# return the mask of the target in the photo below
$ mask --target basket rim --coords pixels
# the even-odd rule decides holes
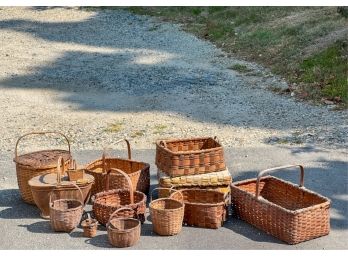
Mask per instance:
[[[52,174],[54,174],[56,177],[56,173],[49,173],[47,174],[36,176],[32,178],[28,181],[28,186],[29,184],[30,188],[38,191],[46,191],[53,187],[55,187],[57,184],[58,183],[41,185],[36,185],[32,183],[32,180],[38,177],[46,176]],[[89,186],[95,182],[95,178],[91,175],[87,174],[85,174],[89,176],[89,180],[84,183],[78,182],[76,180],[76,184],[81,188],[84,188]],[[62,181],[62,185],[61,183],[62,188],[71,189],[76,189],[75,187],[68,183],[66,184],[63,182],[70,182],[68,181]]]
[[[46,150],[41,150],[27,153],[20,155],[16,158],[13,158],[13,162],[14,162],[17,164],[27,168],[27,169],[38,170],[43,170],[47,169],[56,168],[56,163],[53,163],[49,165],[47,165],[35,167],[31,165],[23,164],[23,162],[17,160],[17,158],[22,157],[26,155],[38,153],[42,152],[61,151],[67,153],[69,156],[69,158],[64,160],[66,165],[72,158],[72,154],[68,150],[62,149],[48,149]],[[57,157],[59,157],[58,155]]]
[[[226,205],[227,204],[223,201],[218,202],[214,203],[201,203],[185,201],[184,199],[184,204],[193,205],[197,205],[201,206],[210,207],[222,205]],[[184,192],[182,191],[205,191],[220,194],[225,198],[225,194],[222,192],[212,190],[202,189],[182,189],[178,191]],[[174,193],[172,195],[176,193],[174,191]]]
[[[93,205],[93,206],[96,205],[108,207],[111,206],[107,204],[103,204],[99,202],[98,201],[98,197],[103,196],[105,196],[117,193],[125,192],[129,192],[129,190],[127,189],[111,189],[113,190],[103,191],[96,194],[95,195],[95,199]],[[137,193],[142,195],[143,196],[141,200],[132,204],[127,204],[127,206],[136,205],[138,205],[142,203],[143,202],[145,202],[146,205],[146,200],[147,200],[146,196],[143,192],[139,191],[134,191],[134,195],[135,194]]]
[[[328,198],[319,194],[304,187],[299,187],[298,185],[288,181],[269,175],[263,177],[259,180],[261,181],[269,179],[274,179],[286,184],[290,185],[317,197],[324,201],[323,203],[319,203],[308,207],[295,210],[290,210],[283,207],[272,202],[271,202],[264,198],[256,199],[254,195],[246,191],[239,188],[238,186],[240,185],[252,183],[256,183],[257,178],[248,179],[232,183],[231,184],[231,189],[237,190],[241,193],[250,197],[257,201],[262,202],[260,203],[270,205],[273,207],[283,211],[289,214],[295,215],[301,213],[306,212],[323,207],[327,207],[326,206],[330,207],[332,201]],[[232,193],[231,191],[231,197],[233,198]]]
[[[177,200],[169,198],[158,198],[158,199],[151,201],[149,205],[149,208],[157,211],[172,211],[170,210],[174,211],[179,210],[183,208],[184,208],[185,204],[186,203],[183,203]],[[167,200],[171,201],[176,202],[180,204],[181,204],[181,206],[176,208],[168,209],[161,209],[155,208],[154,209],[153,204],[158,202],[161,201],[169,201]]]
[[[200,137],[198,138],[193,138],[175,139],[157,140],[156,142],[156,146],[161,148],[167,152],[173,155],[177,155],[186,154],[186,155],[191,154],[195,154],[200,153],[200,154],[213,151],[216,150],[223,150],[223,148],[221,144],[216,140],[212,137]],[[211,139],[218,144],[218,146],[213,148],[206,149],[200,150],[182,151],[172,151],[165,147],[160,144],[161,141],[163,141],[167,143],[177,142],[181,142],[198,140],[200,139]]]
[[[121,221],[128,220],[132,220],[137,222],[137,225],[132,228],[125,230],[122,231],[117,229],[118,228],[112,228],[109,223],[108,221],[107,225],[107,229],[110,230],[112,231],[110,232],[115,232],[121,234],[132,232],[134,230],[138,229],[141,225],[141,224],[140,220],[133,218],[124,218],[120,217],[122,218],[114,218],[116,219],[123,220]]]

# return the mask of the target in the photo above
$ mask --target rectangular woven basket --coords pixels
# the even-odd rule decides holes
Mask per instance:
[[[220,143],[216,141],[216,138],[206,137],[202,138],[178,139],[156,141],[156,163],[157,167],[168,175],[172,177],[187,175],[194,175],[221,171],[226,169],[223,149]]]
[[[257,179],[250,179],[231,184],[231,196],[232,208],[234,215],[271,235],[290,244],[295,244],[325,235],[329,234],[330,228],[330,220],[329,216],[330,200],[322,196],[303,187],[304,170],[301,165],[291,165],[265,170],[259,173]],[[301,173],[301,181],[299,186],[272,176],[260,177],[266,172],[289,168],[292,167],[300,167]]]

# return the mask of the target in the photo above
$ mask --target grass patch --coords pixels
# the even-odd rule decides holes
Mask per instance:
[[[167,125],[166,125],[158,124],[160,125],[156,125],[154,128],[154,129],[153,133],[156,134],[161,134],[167,129]]]
[[[239,64],[235,64],[230,67],[228,68],[236,71],[237,71],[241,73],[246,73],[251,71],[253,71],[246,66],[247,65]]]
[[[112,133],[117,133],[121,131],[122,131],[123,127],[124,124],[121,122],[115,122],[117,123],[112,123],[108,124],[106,128],[104,130],[105,132]]]
[[[129,135],[133,138],[136,138],[144,136],[146,131],[144,130],[135,130],[137,131],[133,131],[131,135]]]

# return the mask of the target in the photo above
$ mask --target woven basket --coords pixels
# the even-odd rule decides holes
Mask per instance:
[[[204,174],[175,177],[170,177],[165,173],[159,170],[157,172],[157,176],[160,187],[164,187],[168,188],[172,187],[205,186],[205,187],[210,186],[210,187],[221,186],[225,186],[230,185],[232,181],[232,177],[227,168],[223,171]]]
[[[120,217],[117,214],[121,211],[132,211],[132,209],[125,207],[127,208],[121,208],[112,213],[108,222],[107,227],[108,239],[111,245],[121,248],[128,247],[135,245],[139,241],[141,232],[141,227],[139,219]]]
[[[83,195],[81,189],[77,185],[72,183],[80,192],[80,199],[66,198],[63,199],[58,196],[55,196],[55,189],[51,192],[49,201],[50,205],[50,220],[51,226],[54,231],[70,232],[75,229],[80,222],[82,216],[84,204],[83,206]]]
[[[153,231],[158,234],[164,236],[168,236],[175,235],[181,232],[184,215],[184,203],[173,199],[167,198],[162,198],[152,201],[152,195],[155,190],[159,190],[162,188],[155,188],[151,194],[151,201],[149,205],[150,212],[151,218],[153,225]],[[176,191],[180,194],[182,194],[178,191],[173,189],[168,189],[171,191]]]
[[[34,201],[36,205],[40,210],[40,216],[45,219],[49,219],[50,212],[49,207],[49,196],[51,191],[55,189],[56,194],[58,194],[60,198],[79,198],[79,190],[69,182],[67,176],[62,177],[61,174],[64,174],[64,161],[61,156],[58,160],[57,169],[57,173],[53,173],[42,175],[37,176],[31,179],[30,179],[28,183],[31,189]],[[79,187],[83,194],[83,203],[87,203],[89,201],[90,193],[91,188],[94,180],[93,176],[85,174],[84,179],[76,181],[76,183]],[[60,187],[56,188],[57,184]]]
[[[197,189],[184,189],[179,191],[182,195],[184,200],[185,207],[184,218],[183,223],[187,225],[192,226],[217,229],[222,226],[226,218],[227,209],[227,205],[225,201],[223,193],[211,190]],[[182,197],[178,192],[174,192],[170,198],[178,200]]]
[[[147,195],[149,193],[150,181],[150,165],[147,163],[131,160],[131,150],[130,145],[128,140],[124,139],[116,142],[116,143],[120,142],[124,140],[127,144],[128,154],[128,159],[106,157],[106,152],[105,148],[101,159],[96,160],[88,164],[85,169],[87,174],[92,174],[95,178],[95,183],[92,188],[92,195],[100,192],[105,191],[105,187],[106,173],[109,169],[114,168],[119,169],[125,172],[130,178],[132,182],[134,190],[142,192]],[[127,183],[123,176],[117,174],[117,176],[113,176],[113,180],[110,182],[109,189],[117,189],[125,187]]]
[[[84,169],[77,169],[76,161],[73,159],[72,158],[69,169],[66,171],[68,175],[69,181],[76,181],[80,180],[84,178]]]
[[[61,156],[66,160],[65,167],[67,168],[69,164],[71,158],[70,147],[70,143],[66,136],[59,132],[33,132],[24,135],[19,138],[16,143],[15,150],[15,156],[14,161],[16,165],[17,180],[21,196],[24,202],[31,204],[35,204],[30,187],[29,188],[28,181],[33,177],[50,173],[55,173],[57,168],[56,165],[59,156]],[[45,135],[47,134],[58,134],[64,137],[68,145],[68,151],[64,150],[59,150],[55,149],[51,150],[45,150],[18,155],[18,147],[20,140],[27,136],[32,135]]]
[[[207,173],[221,171],[226,169],[224,158],[224,154],[222,146],[216,140],[216,138],[206,137],[207,138],[178,139],[157,141],[156,146],[156,164],[159,169],[171,177],[174,177],[188,175],[194,175]]]
[[[146,199],[146,195],[143,193],[138,191],[134,191],[132,185],[131,181],[127,174],[120,170],[116,169],[112,169],[107,172],[106,187],[105,185],[106,191],[95,194],[95,198],[93,201],[93,211],[95,216],[99,223],[104,225],[109,221],[110,215],[118,209],[124,207],[130,208],[133,212],[127,212],[121,213],[125,217],[137,217],[142,223],[145,221]],[[110,177],[117,175],[113,172],[118,172],[123,175],[126,179],[128,183],[128,189],[119,189],[109,190],[109,183]]]
[[[83,236],[87,237],[92,238],[96,236],[97,232],[98,223],[96,219],[92,219],[88,212],[87,216],[88,217],[81,222],[81,226],[83,229]]]
[[[232,205],[233,210],[236,216],[243,220],[289,244],[295,244],[325,235],[329,234],[330,228],[330,220],[329,216],[330,200],[327,198],[304,188],[304,168],[300,165],[290,165],[264,170],[259,173],[257,179],[251,179],[238,182],[231,185]],[[289,182],[270,176],[262,177],[264,173],[277,170],[286,169],[286,168],[299,167],[301,172],[300,185],[298,186]]]

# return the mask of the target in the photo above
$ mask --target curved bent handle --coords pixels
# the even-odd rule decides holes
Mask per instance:
[[[129,210],[134,212],[135,211],[131,208],[127,207],[124,207],[120,208],[115,211],[111,214],[108,222],[110,222],[113,218],[117,217],[115,218],[118,218],[117,215],[119,211],[125,210]]]
[[[152,202],[153,196],[153,192],[159,190],[163,189],[168,190],[170,191],[170,196],[168,198],[170,199],[172,195],[171,191],[172,193],[172,190],[174,192],[178,192],[180,195],[182,200],[182,204],[184,200],[182,193],[178,190],[177,190],[172,187],[171,188],[157,187],[158,188],[154,188],[151,192],[150,197],[150,202]]]
[[[54,134],[58,134],[64,137],[68,145],[68,149],[69,153],[71,152],[70,145],[70,143],[67,137],[62,133],[55,131],[47,131],[45,132],[33,132],[25,134],[18,138],[18,139],[15,146],[15,159],[19,158],[18,157],[18,147],[20,140],[29,135],[37,135]]]
[[[107,169],[106,166],[106,159],[105,161],[107,154],[106,150],[111,149],[111,148],[104,147],[102,156],[102,160],[103,166],[102,164],[103,172],[104,173],[105,173]],[[126,139],[121,139],[117,141],[116,140],[115,144],[119,143],[123,141],[125,141],[127,145],[128,159],[131,160],[131,149],[129,141]]]
[[[167,148],[167,145],[165,141],[164,140],[161,140],[160,139],[159,144],[164,146],[164,148]]]
[[[124,176],[128,184],[130,192],[130,204],[133,204],[134,202],[134,195],[133,186],[129,176],[123,171],[119,169],[113,168],[112,168],[107,172],[106,183],[106,191],[110,190],[109,189],[110,179],[110,173],[113,171],[115,171],[119,173],[123,176]]]
[[[260,193],[259,190],[259,183],[262,176],[267,172],[275,171],[289,168],[298,167],[300,168],[300,181],[299,186],[302,187],[304,186],[304,169],[302,165],[284,165],[286,166],[281,166],[264,170],[260,172],[259,173],[257,177],[256,186],[255,197],[258,198]]]
[[[80,188],[76,183],[68,183],[70,184],[77,188],[80,194],[78,195],[80,195],[80,199],[79,201],[81,202],[82,206],[84,206],[84,202],[82,190]],[[65,186],[58,186],[60,185],[56,186],[56,188],[51,191],[49,197],[49,203],[51,207],[52,201],[52,194],[54,193],[55,189],[58,189]]]

